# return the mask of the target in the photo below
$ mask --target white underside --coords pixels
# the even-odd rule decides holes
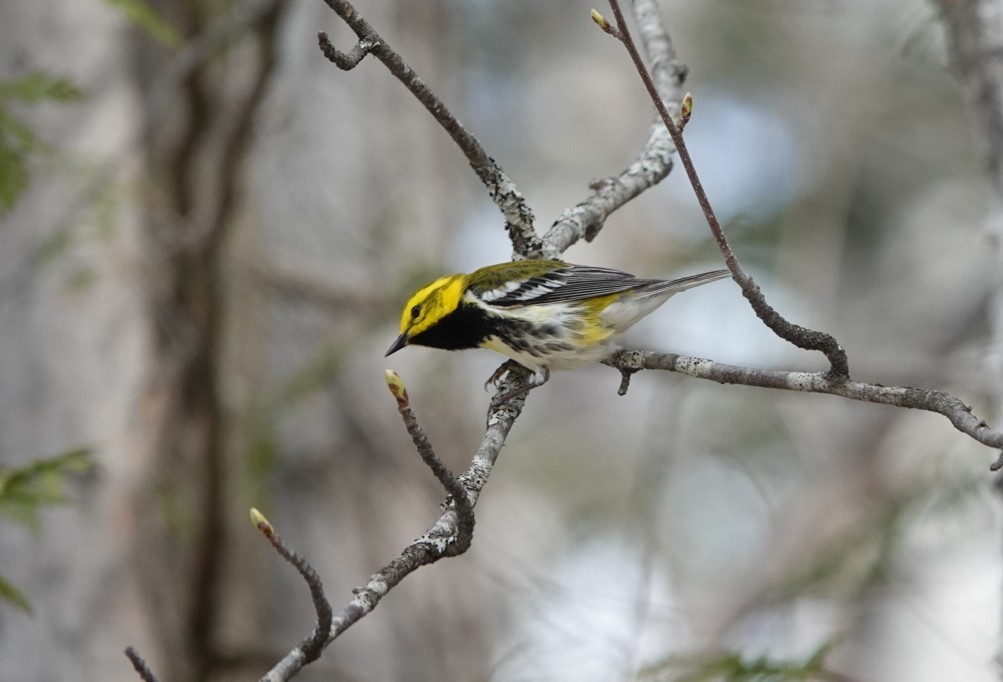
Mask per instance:
[[[600,313],[599,318],[611,327],[618,333],[624,332],[640,320],[658,308],[678,291],[673,290],[662,294],[640,297],[625,297],[613,303]]]
[[[482,347],[492,350],[510,358],[527,368],[537,372],[545,367],[551,370],[567,370],[574,369],[599,362],[607,357],[618,348],[617,344],[608,341],[586,349],[582,349],[566,351],[550,351],[546,357],[539,357],[528,352],[521,352],[509,347],[501,342],[497,337],[491,336],[483,343]]]
[[[505,311],[510,315],[517,310],[520,318],[534,325],[553,325],[564,333],[546,339],[536,340],[533,344],[543,344],[549,342],[557,344],[566,343],[574,347],[567,350],[548,349],[543,357],[528,351],[509,347],[496,337],[489,337],[481,346],[501,354],[536,372],[545,367],[550,370],[570,370],[602,361],[619,348],[615,338],[663,304],[675,291],[659,295],[624,299],[613,303],[600,314],[600,321],[613,330],[613,335],[601,343],[588,347],[582,347],[580,334],[575,330],[578,314],[565,304],[534,305]],[[490,310],[490,305],[479,304]]]

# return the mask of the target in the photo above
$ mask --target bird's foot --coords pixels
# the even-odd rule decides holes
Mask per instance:
[[[521,369],[525,369],[522,365],[515,361],[510,359],[501,364],[485,382],[484,385],[484,391],[488,390],[489,385],[497,386],[505,374],[511,371]]]
[[[535,388],[542,386],[550,379],[550,372],[548,368],[542,367],[539,371],[534,373],[532,379],[523,386],[519,388],[500,395],[494,398],[491,403],[491,408],[497,408],[514,398],[524,394]],[[502,365],[488,381],[497,384],[503,374],[512,369],[524,367],[511,360]],[[509,366],[510,363],[515,366]]]

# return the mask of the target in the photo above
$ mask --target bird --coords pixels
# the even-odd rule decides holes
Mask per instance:
[[[493,350],[534,373],[534,382],[497,399],[501,402],[548,382],[551,370],[568,370],[602,361],[617,349],[616,338],[676,293],[730,276],[729,270],[715,270],[669,280],[640,278],[617,269],[573,264],[558,260],[523,260],[485,266],[471,273],[443,276],[415,291],[405,304],[400,319],[400,333],[388,349],[386,357],[408,346],[421,346],[447,350],[482,348]],[[507,368],[504,364],[488,382],[499,379]]]

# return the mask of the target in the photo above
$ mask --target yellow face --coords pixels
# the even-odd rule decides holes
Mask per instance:
[[[413,294],[406,304],[401,315],[400,332],[410,338],[427,330],[459,306],[465,288],[464,279],[460,274],[441,278],[423,287]]]

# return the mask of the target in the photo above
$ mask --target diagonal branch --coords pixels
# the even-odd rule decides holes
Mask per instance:
[[[771,331],[799,348],[823,352],[831,364],[829,373],[832,380],[849,379],[848,359],[845,352],[834,337],[826,333],[806,328],[789,322],[767,302],[759,287],[742,267],[731,247],[715,214],[697,173],[679,128],[674,121],[632,38],[618,0],[608,0],[616,20],[615,35],[625,46],[675,146],[711,231],[736,282],[741,286],[743,294],[757,315]],[[592,17],[605,30],[605,20],[597,13]],[[643,33],[654,32],[649,26]]]
[[[556,258],[580,239],[591,241],[598,235],[609,215],[665,178],[672,169],[675,146],[665,126],[659,119],[651,127],[648,139],[635,161],[618,175],[601,180],[592,186],[593,193],[577,205],[564,211],[543,237],[543,257]],[[635,18],[642,28],[641,34],[644,47],[652,66],[652,75],[661,98],[676,108],[683,95],[682,87],[687,75],[687,67],[678,59],[663,22],[655,0],[637,0],[633,5]]]
[[[410,403],[410,399],[403,382],[398,374],[391,370],[386,370],[387,384],[396,400],[407,430],[420,456],[443,486],[449,496],[446,506],[454,505],[457,512],[458,522],[457,534],[451,541],[451,555],[460,555],[468,549],[471,542],[475,521],[472,504],[465,487],[442,462],[436,454],[426,434],[418,422]]]
[[[534,216],[521,193],[496,162],[488,155],[475,136],[471,134],[403,59],[357,12],[351,4],[344,0],[325,0],[328,6],[344,20],[360,39],[348,54],[336,50],[324,32],[318,34],[320,48],[327,58],[344,70],[352,69],[368,54],[372,54],[421,102],[459,147],[506,220],[506,228],[516,253],[522,258],[539,258],[542,252],[542,244],[534,229]]]
[[[157,678],[150,669],[146,662],[132,646],[128,646],[124,652],[127,658],[129,659],[140,678],[143,682],[157,682]]]
[[[466,471],[455,479],[465,491],[465,495],[453,495],[454,504],[446,505],[439,519],[420,537],[403,549],[399,556],[372,575],[366,584],[354,590],[354,597],[332,621],[329,637],[324,646],[328,646],[345,631],[374,609],[386,594],[406,577],[422,566],[430,564],[442,558],[455,555],[463,521],[456,500],[468,499],[471,515],[509,433],[524,406],[525,395],[514,398],[491,412],[481,444]],[[288,653],[262,678],[260,682],[280,682],[289,680],[308,662],[301,648],[297,647]],[[507,376],[499,382],[500,390],[511,391],[514,387]]]
[[[268,540],[280,555],[298,571],[308,586],[317,617],[317,622],[311,635],[300,642],[294,650],[299,652],[305,664],[316,660],[324,649],[332,624],[333,612],[324,592],[322,582],[317,572],[305,558],[287,546],[262,513],[253,507],[250,511],[251,522]]]

